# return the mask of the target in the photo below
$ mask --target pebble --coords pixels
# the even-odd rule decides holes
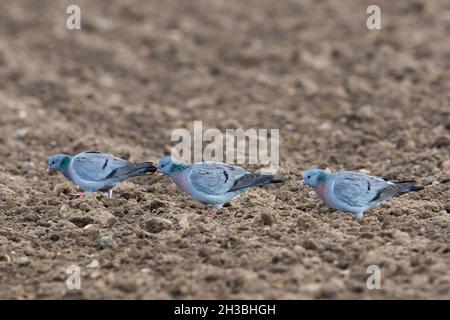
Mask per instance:
[[[96,269],[100,267],[99,261],[96,259],[94,259],[85,267],[89,268]]]
[[[166,229],[171,229],[172,225],[171,221],[168,220],[163,218],[157,217],[152,217],[146,221],[142,227],[143,227],[143,229],[150,233],[158,233]]]
[[[311,240],[308,239],[303,242],[303,247],[308,250],[315,250],[317,249],[317,245]]]
[[[22,128],[16,131],[14,137],[15,135],[15,138],[20,140],[25,138],[28,134],[29,132],[29,128],[25,127],[23,128]]]
[[[101,248],[105,249],[106,248],[112,243],[113,239],[113,235],[105,235],[107,236],[102,236],[98,241],[99,244]]]
[[[273,215],[269,213],[265,212],[262,212],[261,214],[261,218],[264,224],[267,225],[271,226],[274,223],[275,219]]]
[[[335,296],[340,292],[345,290],[345,286],[344,282],[340,279],[329,279],[331,280],[326,283],[325,283],[322,289],[324,297],[330,298]]]
[[[25,257],[21,257],[16,260],[16,263],[21,266],[26,266],[30,264],[32,262],[28,259],[30,258]]]
[[[395,230],[393,235],[395,239],[401,243],[408,243],[410,239],[408,233],[399,230]]]

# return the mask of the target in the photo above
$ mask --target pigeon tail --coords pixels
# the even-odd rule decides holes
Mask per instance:
[[[284,179],[280,177],[275,176],[274,175],[269,183],[283,183],[284,181]]]
[[[261,175],[255,174],[247,174],[236,180],[236,181],[229,191],[235,191],[243,189],[247,189],[247,188],[260,186],[271,183],[280,183],[284,180],[280,178],[272,175],[265,174]]]
[[[419,191],[423,189],[424,189],[424,187],[419,185],[418,186],[416,181],[393,181],[394,184],[399,188],[398,191],[399,193],[403,193]]]
[[[377,194],[371,201],[372,202],[376,201],[377,202],[383,201],[399,194],[423,190],[425,187],[418,185],[416,181],[401,181],[393,180],[395,181],[390,181],[392,184],[383,189],[380,190]]]
[[[131,164],[124,167],[113,170],[106,178],[114,178],[125,179],[131,177],[133,177],[155,172],[158,169],[150,162],[146,162],[142,163],[129,163]]]

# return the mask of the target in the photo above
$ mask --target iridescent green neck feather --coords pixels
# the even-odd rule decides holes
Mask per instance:
[[[68,166],[70,162],[71,158],[68,156],[64,157],[61,161],[60,166],[61,170],[65,170]]]
[[[326,172],[321,172],[318,177],[318,181],[322,183],[326,182],[328,175]]]
[[[171,173],[175,173],[180,172],[187,168],[187,166],[181,163],[177,164],[179,163],[175,163],[171,166],[170,171]]]

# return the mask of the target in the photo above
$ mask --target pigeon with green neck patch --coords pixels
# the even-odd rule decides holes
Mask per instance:
[[[317,169],[310,169],[305,172],[303,176],[304,183],[312,187],[315,191],[318,197],[334,209],[341,211],[354,213],[358,219],[362,218],[365,211],[374,207],[381,203],[390,199],[398,194],[422,190],[423,187],[417,185],[416,181],[390,181],[377,177],[363,174],[358,172],[344,171],[333,173],[329,173],[323,170]]]
[[[251,188],[271,183],[281,182],[281,179],[272,175],[258,174],[251,173],[240,167],[217,162],[205,162],[190,164],[186,164],[176,160],[172,157],[165,157],[160,159],[156,166],[159,172],[169,176],[175,183],[180,188],[194,199],[204,204],[209,204],[213,206],[212,216],[215,216],[218,210],[222,208],[224,204]]]
[[[155,172],[156,170],[152,163],[147,162],[141,163],[132,163],[126,160],[115,157],[111,155],[95,151],[83,152],[78,154],[73,157],[65,154],[57,154],[50,157],[47,170],[49,174],[56,171],[60,172],[67,178],[76,184],[83,191],[74,195],[80,196],[98,191],[106,193],[111,199],[113,190],[119,183],[124,181],[129,178]]]

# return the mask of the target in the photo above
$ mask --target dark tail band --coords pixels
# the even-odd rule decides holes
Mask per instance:
[[[143,163],[130,163],[129,165],[113,170],[106,178],[106,179],[111,178],[117,178],[120,180],[124,180],[130,177],[133,177],[143,175],[154,172],[158,169],[150,162],[145,162]]]
[[[419,191],[424,189],[424,187],[420,185],[419,184],[418,186],[416,181],[411,180],[409,181],[392,181],[394,184],[399,186],[400,188],[400,192],[404,193],[407,192],[412,192]]]
[[[262,186],[263,185],[273,183],[280,183],[284,181],[280,178],[272,175],[250,174],[248,174],[243,176],[239,179],[235,181],[234,185],[231,187],[229,191],[234,191],[247,188],[254,187]]]

